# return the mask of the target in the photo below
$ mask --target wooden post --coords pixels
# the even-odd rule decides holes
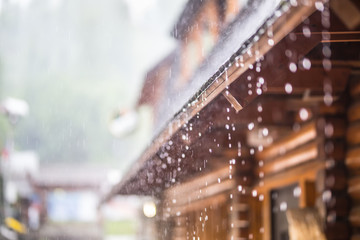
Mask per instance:
[[[358,209],[360,208],[360,164],[360,149],[358,144],[360,143],[360,131],[358,127],[360,119],[360,107],[359,103],[360,99],[360,74],[352,76],[350,80],[349,94],[351,99],[348,110],[348,126],[346,139],[348,145],[346,157],[346,165],[348,172],[349,179],[347,191],[351,199],[352,204],[349,216],[348,218],[352,229],[352,239],[360,239],[360,225],[359,223],[360,213]]]
[[[325,163],[325,168],[317,185],[318,189],[321,193],[318,201],[323,203],[322,209],[325,222],[325,234],[328,240],[334,239],[339,240],[344,239],[349,239],[350,231],[348,224],[348,206],[349,204],[346,197],[347,191],[347,173],[345,165],[346,118],[343,113],[334,113],[330,115],[326,115],[319,119],[317,126],[318,128],[318,134],[322,140],[319,145],[320,157]]]

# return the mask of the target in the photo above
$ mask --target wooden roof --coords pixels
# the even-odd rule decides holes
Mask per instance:
[[[156,103],[158,102],[157,99],[161,96],[161,92],[164,91],[164,86],[169,77],[169,73],[171,70],[172,64],[174,60],[175,56],[175,52],[172,52],[161,61],[155,66],[147,72],[139,100],[137,105],[149,104],[155,107]]]
[[[204,4],[207,0],[189,0],[185,6],[185,7],[174,27],[171,33],[172,36],[178,39],[179,39],[183,38],[186,34],[189,28],[192,23],[194,18]]]
[[[346,26],[339,15],[331,12],[331,25],[327,33],[331,43],[331,56],[332,68],[325,71],[319,52],[319,48],[324,42],[320,12],[315,9],[314,4],[291,7],[269,20],[272,24],[274,46],[268,43],[269,38],[264,33],[264,27],[260,28],[257,34],[239,49],[202,87],[184,106],[154,140],[152,145],[145,151],[120,184],[115,187],[107,197],[117,194],[135,194],[156,195],[161,193],[164,189],[182,182],[199,174],[216,169],[228,163],[219,161],[219,159],[232,159],[238,156],[238,141],[249,143],[241,148],[242,154],[248,154],[252,147],[248,141],[248,123],[255,123],[256,127],[265,127],[273,129],[273,137],[291,131],[293,124],[300,121],[298,113],[300,108],[307,108],[311,114],[323,113],[323,111],[341,111],[342,106],[341,102],[335,104],[330,108],[324,108],[324,79],[332,83],[332,95],[334,99],[340,99],[345,88],[352,68],[360,68],[360,58],[356,53],[360,53],[360,30],[359,26],[350,31]],[[311,69],[305,69],[301,63],[304,57],[311,60]],[[293,60],[298,68],[296,72],[289,71],[288,62]],[[310,37],[303,36],[303,27],[309,28],[312,33]],[[260,72],[256,71],[256,62],[263,55]],[[291,83],[292,93],[288,94],[284,87],[287,83]],[[286,56],[285,51],[290,49],[294,53],[293,58]],[[353,52],[348,54],[343,49],[344,45],[352,48]],[[264,83],[259,85],[259,78],[264,78]],[[238,65],[238,59],[242,59],[242,67]],[[258,55],[248,54],[249,50],[253,53],[257,51]],[[231,130],[231,140],[227,137]],[[257,89],[261,89],[261,93],[257,94]],[[261,123],[257,123],[259,117],[261,117]],[[263,111],[257,110],[260,105]],[[217,146],[228,146],[223,148]],[[172,181],[176,177],[176,182]]]

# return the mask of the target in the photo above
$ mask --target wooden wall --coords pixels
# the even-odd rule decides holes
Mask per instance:
[[[346,136],[348,146],[346,156],[346,164],[348,171],[349,176],[348,187],[347,191],[351,199],[351,208],[349,216],[349,221],[351,225],[352,229],[352,235],[351,239],[356,240],[360,239],[360,150],[359,146],[360,142],[360,75],[353,75],[350,83],[349,94],[351,99],[347,114],[348,123],[347,134],[347,138]]]
[[[271,239],[271,205],[270,194],[272,190],[282,188],[294,184],[298,184],[301,189],[301,194],[299,200],[299,208],[312,208],[316,209],[322,217],[324,224],[324,231],[328,239],[348,239],[350,233],[347,220],[349,205],[348,198],[346,193],[347,183],[347,171],[345,166],[346,140],[345,142],[346,124],[345,110],[346,108],[346,100],[340,98],[329,107],[321,104],[313,111],[315,116],[307,122],[302,124],[300,129],[279,139],[256,154],[256,160],[258,164],[255,171],[258,177],[257,183],[254,189],[263,196],[262,211],[262,224],[258,224],[258,228],[263,229],[263,235],[261,239]]]
[[[254,202],[251,197],[251,187],[253,183],[253,159],[244,146],[241,155],[233,158],[224,157],[222,167],[207,173],[201,174],[180,184],[175,185],[164,192],[162,198],[161,208],[162,224],[165,222],[171,223],[170,227],[166,226],[168,230],[166,238],[163,233],[167,232],[164,228],[159,230],[162,234],[163,239],[195,239],[219,240],[228,239],[243,239],[248,237],[250,233],[251,223],[250,219],[255,218],[256,214],[252,211]]]
[[[258,177],[257,183],[254,188],[258,195],[262,195],[261,202],[261,220],[257,225],[253,234],[257,234],[258,239],[271,240],[271,229],[272,223],[271,216],[272,212],[271,199],[271,192],[276,189],[280,189],[297,183],[301,189],[301,194],[299,197],[299,208],[314,207],[316,196],[320,194],[315,191],[314,185],[316,181],[317,172],[323,169],[325,165],[320,156],[321,148],[321,137],[318,136],[317,120],[313,120],[307,123],[297,131],[283,137],[278,140],[262,151],[256,154],[256,160],[258,164],[255,171]]]
[[[349,225],[347,220],[349,205],[350,204],[346,193],[347,185],[347,171],[345,165],[346,143],[345,139],[346,129],[346,117],[345,113],[339,112],[332,116],[325,116],[319,124],[320,130],[323,135],[323,145],[321,154],[325,164],[325,169],[319,173],[321,178],[317,184],[318,190],[322,193],[318,200],[323,208],[322,210],[325,223],[325,229],[324,229],[327,239],[349,239],[350,232]]]

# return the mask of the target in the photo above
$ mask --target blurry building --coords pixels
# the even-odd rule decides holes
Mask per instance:
[[[36,152],[30,151],[16,151],[14,148],[13,132],[19,120],[27,115],[29,110],[28,104],[23,100],[15,98],[7,98],[0,103],[0,113],[3,115],[0,124],[2,129],[1,136],[2,141],[0,145],[1,154],[0,159],[0,231],[1,239],[6,239],[11,240],[22,239],[26,233],[29,225],[29,219],[28,210],[34,192],[27,178],[36,174],[38,169],[39,162]]]
[[[359,115],[360,85],[360,6],[357,1],[347,0],[314,1],[310,0],[299,1],[261,0],[245,1],[189,0],[172,34],[180,41],[175,52],[150,71],[146,79],[140,103],[153,106],[157,131],[152,142],[118,185],[114,187],[104,202],[116,195],[145,195],[156,198],[158,239],[358,239],[360,235],[359,149],[360,139]]]
[[[39,173],[30,180],[38,198],[33,201],[32,209],[35,221],[38,217],[39,223],[33,222],[30,229],[29,235],[36,239],[103,239],[103,231],[98,210],[98,202],[104,186],[107,182],[108,169],[97,166],[65,165],[44,165],[39,169]]]

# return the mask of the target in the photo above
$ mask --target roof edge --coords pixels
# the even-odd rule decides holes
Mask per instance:
[[[186,4],[184,9],[175,25],[173,29],[170,33],[175,39],[181,39],[184,37],[186,29],[192,24],[194,19],[196,15],[192,14],[195,12],[197,13],[201,8],[207,0],[189,0]]]
[[[254,43],[257,43],[257,50],[260,51],[260,56],[264,55],[276,44],[281,40],[297,26],[302,22],[304,16],[309,16],[317,10],[314,5],[316,0],[310,0],[310,4],[298,6],[292,6],[289,0],[283,0],[278,8],[248,40],[244,42],[240,48],[225,62],[211,78],[206,81],[198,91],[183,106],[165,126],[161,132],[154,138],[151,145],[145,150],[123,178],[101,202],[104,203],[119,192],[126,183],[134,177],[143,164],[157,152],[166,141],[181,128],[182,125],[190,120],[217,96],[249,68],[256,60],[255,56],[246,56],[247,51],[255,48]],[[273,26],[273,45],[268,44],[268,38],[265,33],[269,26]],[[236,61],[242,56],[243,58],[244,67],[238,67]],[[327,2],[330,0],[322,0],[322,2]],[[287,24],[282,24],[285,20]]]

